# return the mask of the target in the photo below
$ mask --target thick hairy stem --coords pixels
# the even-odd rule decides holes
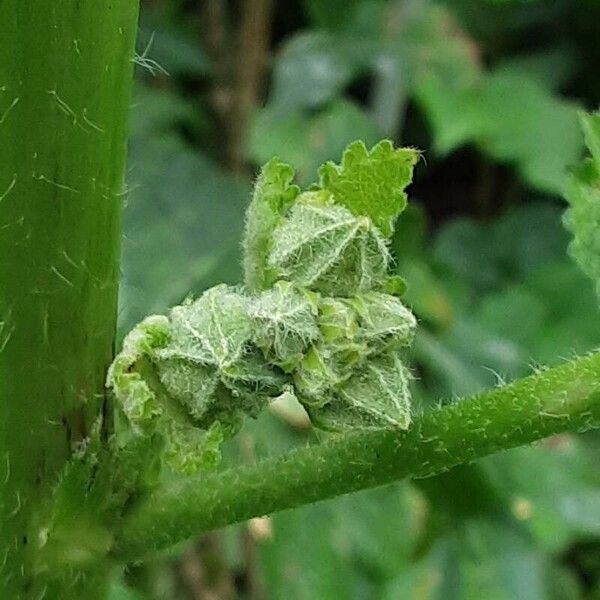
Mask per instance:
[[[138,0],[85,0],[71,1],[1,0],[0,9],[0,271],[0,598],[69,598],[85,589],[85,598],[95,597],[93,577],[65,589],[54,588],[36,557],[45,537],[36,524],[41,508],[76,443],[87,436],[91,424],[106,407],[103,379],[112,355],[116,306],[121,202],[134,41]]]
[[[409,477],[418,478],[431,476],[498,451],[526,444],[564,431],[581,431],[600,426],[600,352],[425,414],[417,419],[408,431],[384,430],[338,437],[318,446],[301,449],[282,457],[212,475],[196,476],[157,490],[134,506],[126,516],[114,551],[121,559],[137,560],[156,550],[163,549],[205,531],[261,515],[298,506]]]

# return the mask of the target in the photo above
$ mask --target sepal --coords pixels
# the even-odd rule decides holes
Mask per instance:
[[[267,258],[270,248],[272,232],[279,222],[281,217],[292,203],[300,191],[298,186],[291,184],[294,177],[294,171],[292,167],[276,159],[272,159],[262,168],[255,185],[253,198],[247,211],[244,241],[244,269],[246,286],[254,292],[266,288],[270,279],[270,275],[267,265]]]

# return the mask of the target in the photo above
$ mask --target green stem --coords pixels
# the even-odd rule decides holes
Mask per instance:
[[[0,5],[0,284],[0,598],[70,597],[79,593],[88,598],[95,597],[98,580],[62,589],[53,587],[36,551],[44,540],[36,524],[55,481],[77,442],[85,438],[93,421],[107,408],[104,387],[105,371],[112,357],[115,326],[121,213],[127,123],[138,0],[1,0]]]
[[[426,414],[416,419],[409,431],[380,430],[334,438],[318,446],[300,449],[280,458],[265,460],[255,465],[186,479],[155,491],[135,505],[124,518],[114,552],[120,559],[135,560],[209,530],[253,517],[302,505],[409,477],[419,478],[432,476],[498,451],[530,443],[548,436],[567,431],[581,431],[600,426],[600,353],[596,353]]]

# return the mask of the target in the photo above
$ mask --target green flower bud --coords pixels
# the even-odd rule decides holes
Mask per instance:
[[[249,313],[251,300],[224,284],[208,290],[196,301],[173,309],[170,314],[171,334],[169,342],[153,354],[152,360],[161,382],[169,396],[184,406],[199,426],[206,427],[217,419],[224,423],[237,419],[239,412],[255,416],[270,398],[278,396],[286,382],[284,376],[258,357],[257,353],[251,346],[255,325]]]
[[[189,360],[175,357],[155,358],[153,362],[155,369],[167,395],[178,403],[182,405],[195,422],[200,423],[204,421],[206,413],[211,409],[220,380],[218,371],[215,367],[193,362]]]
[[[319,332],[316,322],[316,308],[314,303],[306,293],[300,291],[289,282],[278,281],[271,290],[262,293],[250,304],[249,313],[255,324],[253,341],[262,350],[269,361],[287,371],[291,371],[298,363],[311,342],[317,339]]]
[[[271,159],[261,170],[255,185],[252,201],[247,211],[244,241],[244,261],[245,283],[250,290],[255,291],[266,289],[271,281],[271,276],[267,268],[267,260],[273,230],[279,224],[281,217],[292,203],[300,191],[298,186],[291,184],[295,173],[292,167],[275,159]]]
[[[394,346],[408,346],[412,343],[417,324],[415,317],[410,310],[403,305],[399,299],[394,296],[380,292],[370,291],[347,300],[348,304],[355,309],[360,327],[358,338],[368,344],[370,353],[379,353],[386,348]]]
[[[246,346],[252,335],[252,322],[248,314],[248,300],[229,286],[219,285],[208,290],[197,300],[173,308],[169,314],[170,328],[170,339],[168,344],[155,353],[155,357],[159,360],[175,358],[221,369],[239,360],[243,354]]]
[[[342,344],[354,341],[359,329],[355,311],[344,299],[323,297],[319,299],[318,306],[319,311],[318,324],[323,341],[334,344]]]
[[[345,362],[333,352],[331,347],[324,344],[319,344],[311,347],[293,373],[294,390],[296,395],[303,405],[320,406],[330,401],[331,390],[349,376],[349,371]]]
[[[123,351],[115,360],[109,374],[108,383],[121,403],[124,412],[138,433],[161,435],[165,442],[164,458],[171,467],[184,472],[213,464],[221,440],[235,434],[241,425],[243,415],[256,416],[268,401],[281,394],[289,382],[278,368],[266,362],[259,350],[251,345],[254,323],[248,313],[249,299],[228,286],[221,285],[209,290],[195,301],[173,308],[168,317],[150,317],[140,324],[126,339]]]
[[[342,298],[318,297],[318,326],[320,333],[320,340],[312,346],[294,372],[294,381],[298,395],[304,403],[321,405],[329,400],[332,389],[351,376],[352,372],[367,354],[367,345],[359,340],[357,336],[360,330],[354,309]]]
[[[288,379],[282,371],[266,362],[260,352],[256,350],[247,354],[239,361],[223,370],[221,374],[221,381],[230,393],[231,399],[230,403],[224,407],[225,414],[232,407],[236,407],[245,414],[255,418],[269,401],[281,395],[288,384]]]
[[[165,462],[175,471],[184,474],[189,475],[201,470],[210,470],[216,468],[221,459],[220,446],[225,437],[223,428],[219,422],[215,422],[207,431],[188,425],[178,423],[174,421],[169,421],[165,428],[165,435],[166,445],[164,453]]]
[[[271,250],[267,264],[276,273],[277,278],[292,281],[298,285],[321,293],[327,296],[350,296],[377,286],[385,278],[390,258],[385,238],[366,216],[355,216],[346,208],[332,204],[330,196],[323,192],[311,192],[302,194],[273,233]]]
[[[366,429],[378,429],[388,427],[407,429],[410,423],[410,392],[409,387],[410,375],[397,353],[390,352],[373,358],[341,385],[337,387],[330,401],[323,405],[305,405],[312,421],[319,428],[335,432]]]

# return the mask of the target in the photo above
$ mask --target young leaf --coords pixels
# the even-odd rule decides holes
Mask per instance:
[[[167,317],[154,315],[148,317],[134,328],[125,338],[122,351],[116,357],[110,367],[107,376],[107,386],[111,388],[120,401],[122,409],[131,422],[135,429],[143,428],[156,417],[162,414],[163,410],[149,387],[140,374],[134,367],[144,356],[165,345],[169,339],[169,323]]]
[[[322,189],[332,193],[335,202],[349,209],[352,214],[359,216],[367,216],[386,237],[390,237],[393,232],[393,224],[406,205],[406,195],[404,190],[411,181],[414,166],[419,158],[418,150],[410,148],[395,149],[389,140],[383,140],[368,151],[363,142],[359,141],[350,144],[344,153],[340,167],[329,161],[319,171]]]

